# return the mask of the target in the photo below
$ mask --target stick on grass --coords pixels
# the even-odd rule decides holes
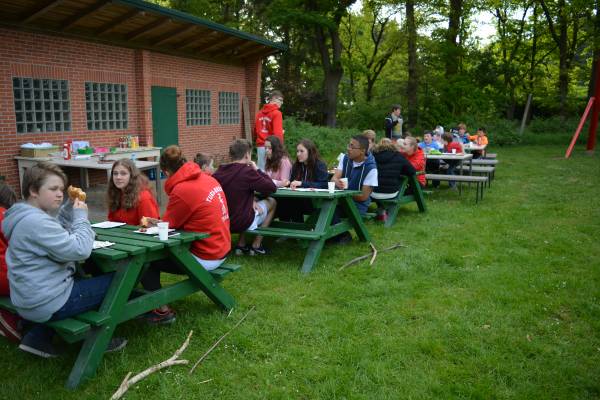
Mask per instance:
[[[192,374],[198,365],[217,347],[222,340],[226,337],[243,322],[250,313],[251,312],[255,309],[255,306],[252,306],[252,307],[232,328],[218,339],[202,356],[193,366],[188,373]]]

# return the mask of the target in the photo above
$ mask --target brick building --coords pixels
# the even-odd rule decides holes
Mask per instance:
[[[14,156],[18,155],[20,144],[29,142],[38,143],[45,141],[60,145],[68,139],[89,141],[92,146],[117,146],[119,136],[138,135],[141,145],[165,146],[171,144],[180,144],[188,158],[201,151],[223,157],[232,138],[244,136],[246,117],[249,123],[260,106],[261,60],[266,56],[285,49],[283,45],[176,11],[138,0],[0,0],[0,169],[9,184],[18,189],[18,175]],[[91,181],[105,180],[105,175],[100,172]],[[243,113],[245,98],[248,105],[247,115]]]

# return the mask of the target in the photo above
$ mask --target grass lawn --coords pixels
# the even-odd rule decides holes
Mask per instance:
[[[486,190],[483,202],[475,206],[474,188],[459,195],[444,188],[427,196],[428,213],[419,215],[415,205],[405,206],[392,230],[371,222],[367,224],[378,249],[402,242],[406,247],[380,254],[372,268],[366,262],[338,271],[346,261],[368,252],[368,246],[356,241],[350,245],[325,247],[318,266],[306,277],[298,271],[304,252],[294,241],[271,245],[274,254],[260,258],[235,258],[244,268],[223,283],[240,304],[228,318],[201,294],[173,304],[179,315],[174,326],[150,327],[134,321],[121,325],[116,332],[130,340],[124,352],[106,355],[95,378],[73,393],[63,388],[77,350],[72,346],[66,356],[52,361],[34,358],[0,339],[1,397],[69,399],[109,398],[128,371],[136,373],[169,357],[181,344],[191,328],[195,333],[183,357],[194,362],[253,305],[257,308],[190,376],[186,367],[174,367],[147,378],[129,391],[126,399],[172,398],[267,399],[419,399],[442,398],[521,399],[600,398],[600,165],[598,157],[586,157],[580,150],[569,160],[561,159],[566,146],[498,148],[500,163],[492,189]]]

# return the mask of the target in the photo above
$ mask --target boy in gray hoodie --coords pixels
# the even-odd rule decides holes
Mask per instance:
[[[87,259],[91,254],[94,238],[94,233],[87,218],[87,204],[77,199],[62,205],[67,177],[57,165],[41,162],[26,171],[23,178],[22,193],[25,201],[14,205],[5,214],[2,228],[9,245],[6,255],[11,301],[21,316],[33,324],[21,340],[20,349],[45,358],[58,356],[52,344],[53,330],[42,323],[51,320],[60,320],[97,307],[102,301],[110,285],[113,273],[88,279],[76,280],[74,275],[76,269],[75,262]],[[115,338],[108,348],[124,347],[126,340]],[[51,216],[58,212],[58,217]]]

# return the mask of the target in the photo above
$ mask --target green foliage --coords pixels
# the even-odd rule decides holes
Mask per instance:
[[[315,143],[323,159],[330,165],[335,161],[339,153],[346,151],[346,146],[352,136],[360,134],[360,130],[345,128],[329,128],[321,126],[317,126],[292,118],[284,118],[285,139],[286,147],[293,160],[296,154],[295,147],[301,139],[310,139]]]

